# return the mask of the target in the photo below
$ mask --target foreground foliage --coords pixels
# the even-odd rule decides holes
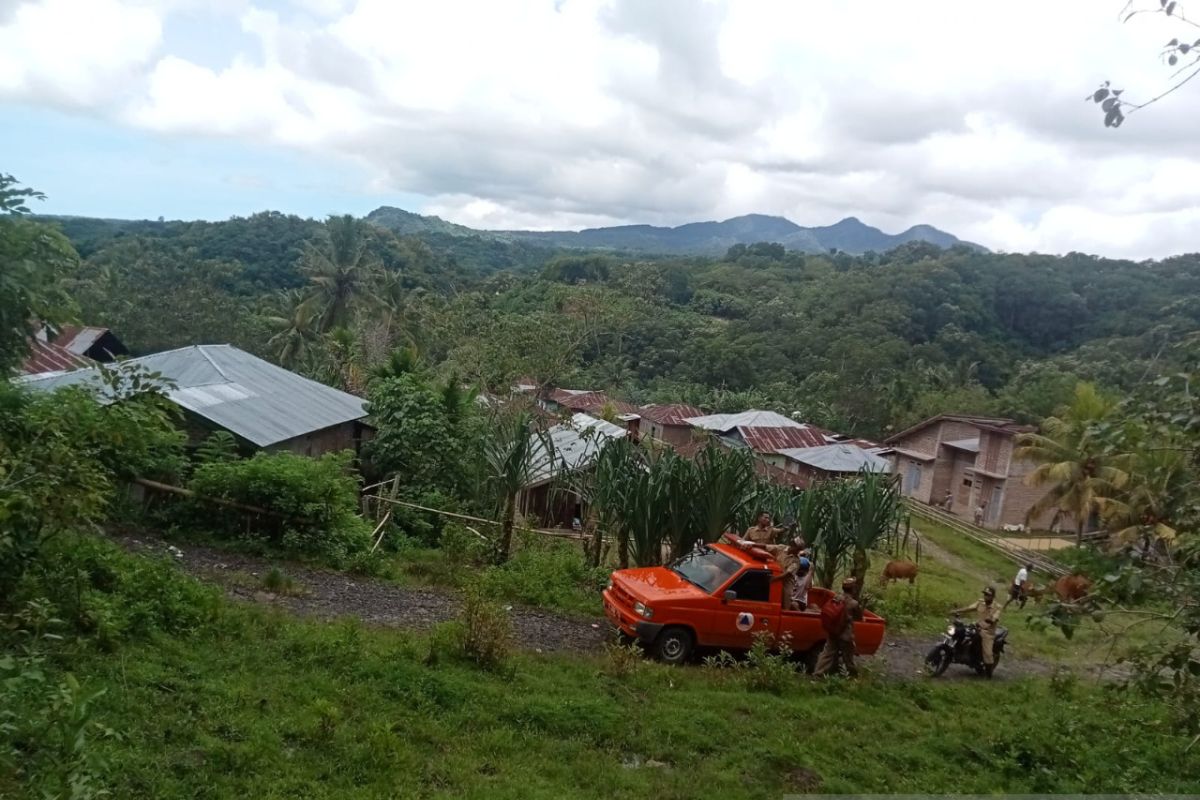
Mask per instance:
[[[782,668],[751,680],[747,669],[668,668],[619,656],[620,664],[581,655],[514,655],[502,670],[482,669],[453,642],[365,629],[352,623],[324,624],[293,620],[265,610],[226,607],[216,616],[193,582],[150,566],[156,588],[126,582],[144,560],[102,549],[99,566],[115,575],[117,589],[106,596],[164,609],[102,648],[89,635],[49,646],[34,669],[45,686],[61,685],[75,700],[55,705],[38,692],[23,691],[6,697],[7,724],[0,743],[20,751],[20,771],[0,772],[0,793],[21,798],[56,792],[64,776],[127,797],[586,797],[693,797],[697,784],[726,797],[769,797],[800,791],[1195,792],[1199,753],[1188,752],[1161,705],[1082,683],[1040,681],[915,683],[813,683]],[[81,754],[62,744],[61,731],[88,731]],[[1021,724],[1013,724],[1012,708],[1022,708]]]

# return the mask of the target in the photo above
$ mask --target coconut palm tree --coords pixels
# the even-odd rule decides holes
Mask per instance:
[[[320,337],[318,316],[316,306],[311,297],[298,289],[292,289],[283,293],[279,300],[280,313],[266,318],[266,322],[275,332],[268,341],[268,345],[273,348],[279,365],[291,368],[303,361]]]
[[[329,217],[325,224],[327,243],[321,246],[309,245],[302,258],[302,270],[308,279],[317,311],[321,333],[349,325],[355,307],[361,304],[370,296],[368,290],[379,271],[380,261],[367,250],[366,223],[349,215]]]
[[[1115,407],[1113,402],[1099,393],[1092,384],[1081,383],[1076,388],[1073,402],[1042,423],[1042,432],[1020,435],[1013,456],[1030,460],[1039,465],[1025,478],[1027,485],[1048,488],[1047,493],[1029,509],[1026,520],[1032,520],[1053,509],[1072,515],[1076,524],[1076,543],[1081,546],[1085,524],[1093,515],[1102,512],[1105,505],[1128,482],[1128,474],[1121,466],[1122,458],[1110,454],[1099,436],[1097,426],[1109,418]]]
[[[485,481],[501,510],[501,536],[497,546],[497,559],[501,564],[509,558],[519,494],[541,471],[554,463],[556,459],[553,442],[548,434],[534,429],[532,413],[526,408],[517,408],[500,411],[492,417],[481,448]]]
[[[1101,506],[1104,519],[1117,545],[1138,545],[1148,554],[1173,543],[1177,534],[1174,520],[1177,514],[1179,499],[1187,497],[1189,485],[1195,480],[1190,467],[1190,454],[1181,448],[1160,447],[1141,451],[1132,456],[1128,484],[1119,497],[1105,498]]]

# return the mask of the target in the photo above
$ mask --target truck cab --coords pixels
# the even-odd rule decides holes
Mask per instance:
[[[602,597],[606,616],[623,634],[641,641],[660,659],[669,663],[685,663],[698,648],[716,648],[736,651],[749,649],[756,635],[767,633],[775,643],[786,641],[791,650],[812,664],[827,637],[820,619],[820,607],[834,595],[829,589],[810,588],[806,611],[783,610],[783,580],[771,580],[782,572],[775,560],[721,542],[702,547],[664,566],[614,571]],[[882,641],[886,621],[866,610],[862,620],[855,623],[856,651],[863,656],[875,653]]]

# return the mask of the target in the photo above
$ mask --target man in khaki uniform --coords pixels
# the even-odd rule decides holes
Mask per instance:
[[[854,637],[854,622],[863,618],[862,608],[857,598],[858,585],[854,578],[847,578],[842,584],[842,599],[845,605],[845,612],[841,631],[827,631],[827,639],[814,672],[814,677],[822,677],[837,668],[839,661],[844,665],[850,677],[857,677],[857,669],[855,663],[856,645]]]
[[[990,669],[994,664],[994,653],[993,649],[997,625],[1002,609],[994,603],[995,597],[995,590],[990,585],[983,589],[982,599],[966,607],[954,611],[954,615],[973,613],[976,618],[981,644],[982,659],[985,666]]]
[[[747,529],[743,538],[747,539],[757,544],[773,544],[777,537],[784,529],[772,526],[771,515],[764,511],[758,514],[756,524]]]
[[[799,581],[800,553],[805,544],[802,538],[797,538],[785,545],[767,544],[759,546],[770,554],[780,565],[782,569],[781,574],[771,577],[772,582],[783,580],[783,610],[801,610],[798,604],[799,596]]]

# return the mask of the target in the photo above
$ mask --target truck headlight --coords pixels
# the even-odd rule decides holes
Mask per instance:
[[[634,612],[645,619],[651,619],[653,615],[653,609],[639,601],[634,604]]]

